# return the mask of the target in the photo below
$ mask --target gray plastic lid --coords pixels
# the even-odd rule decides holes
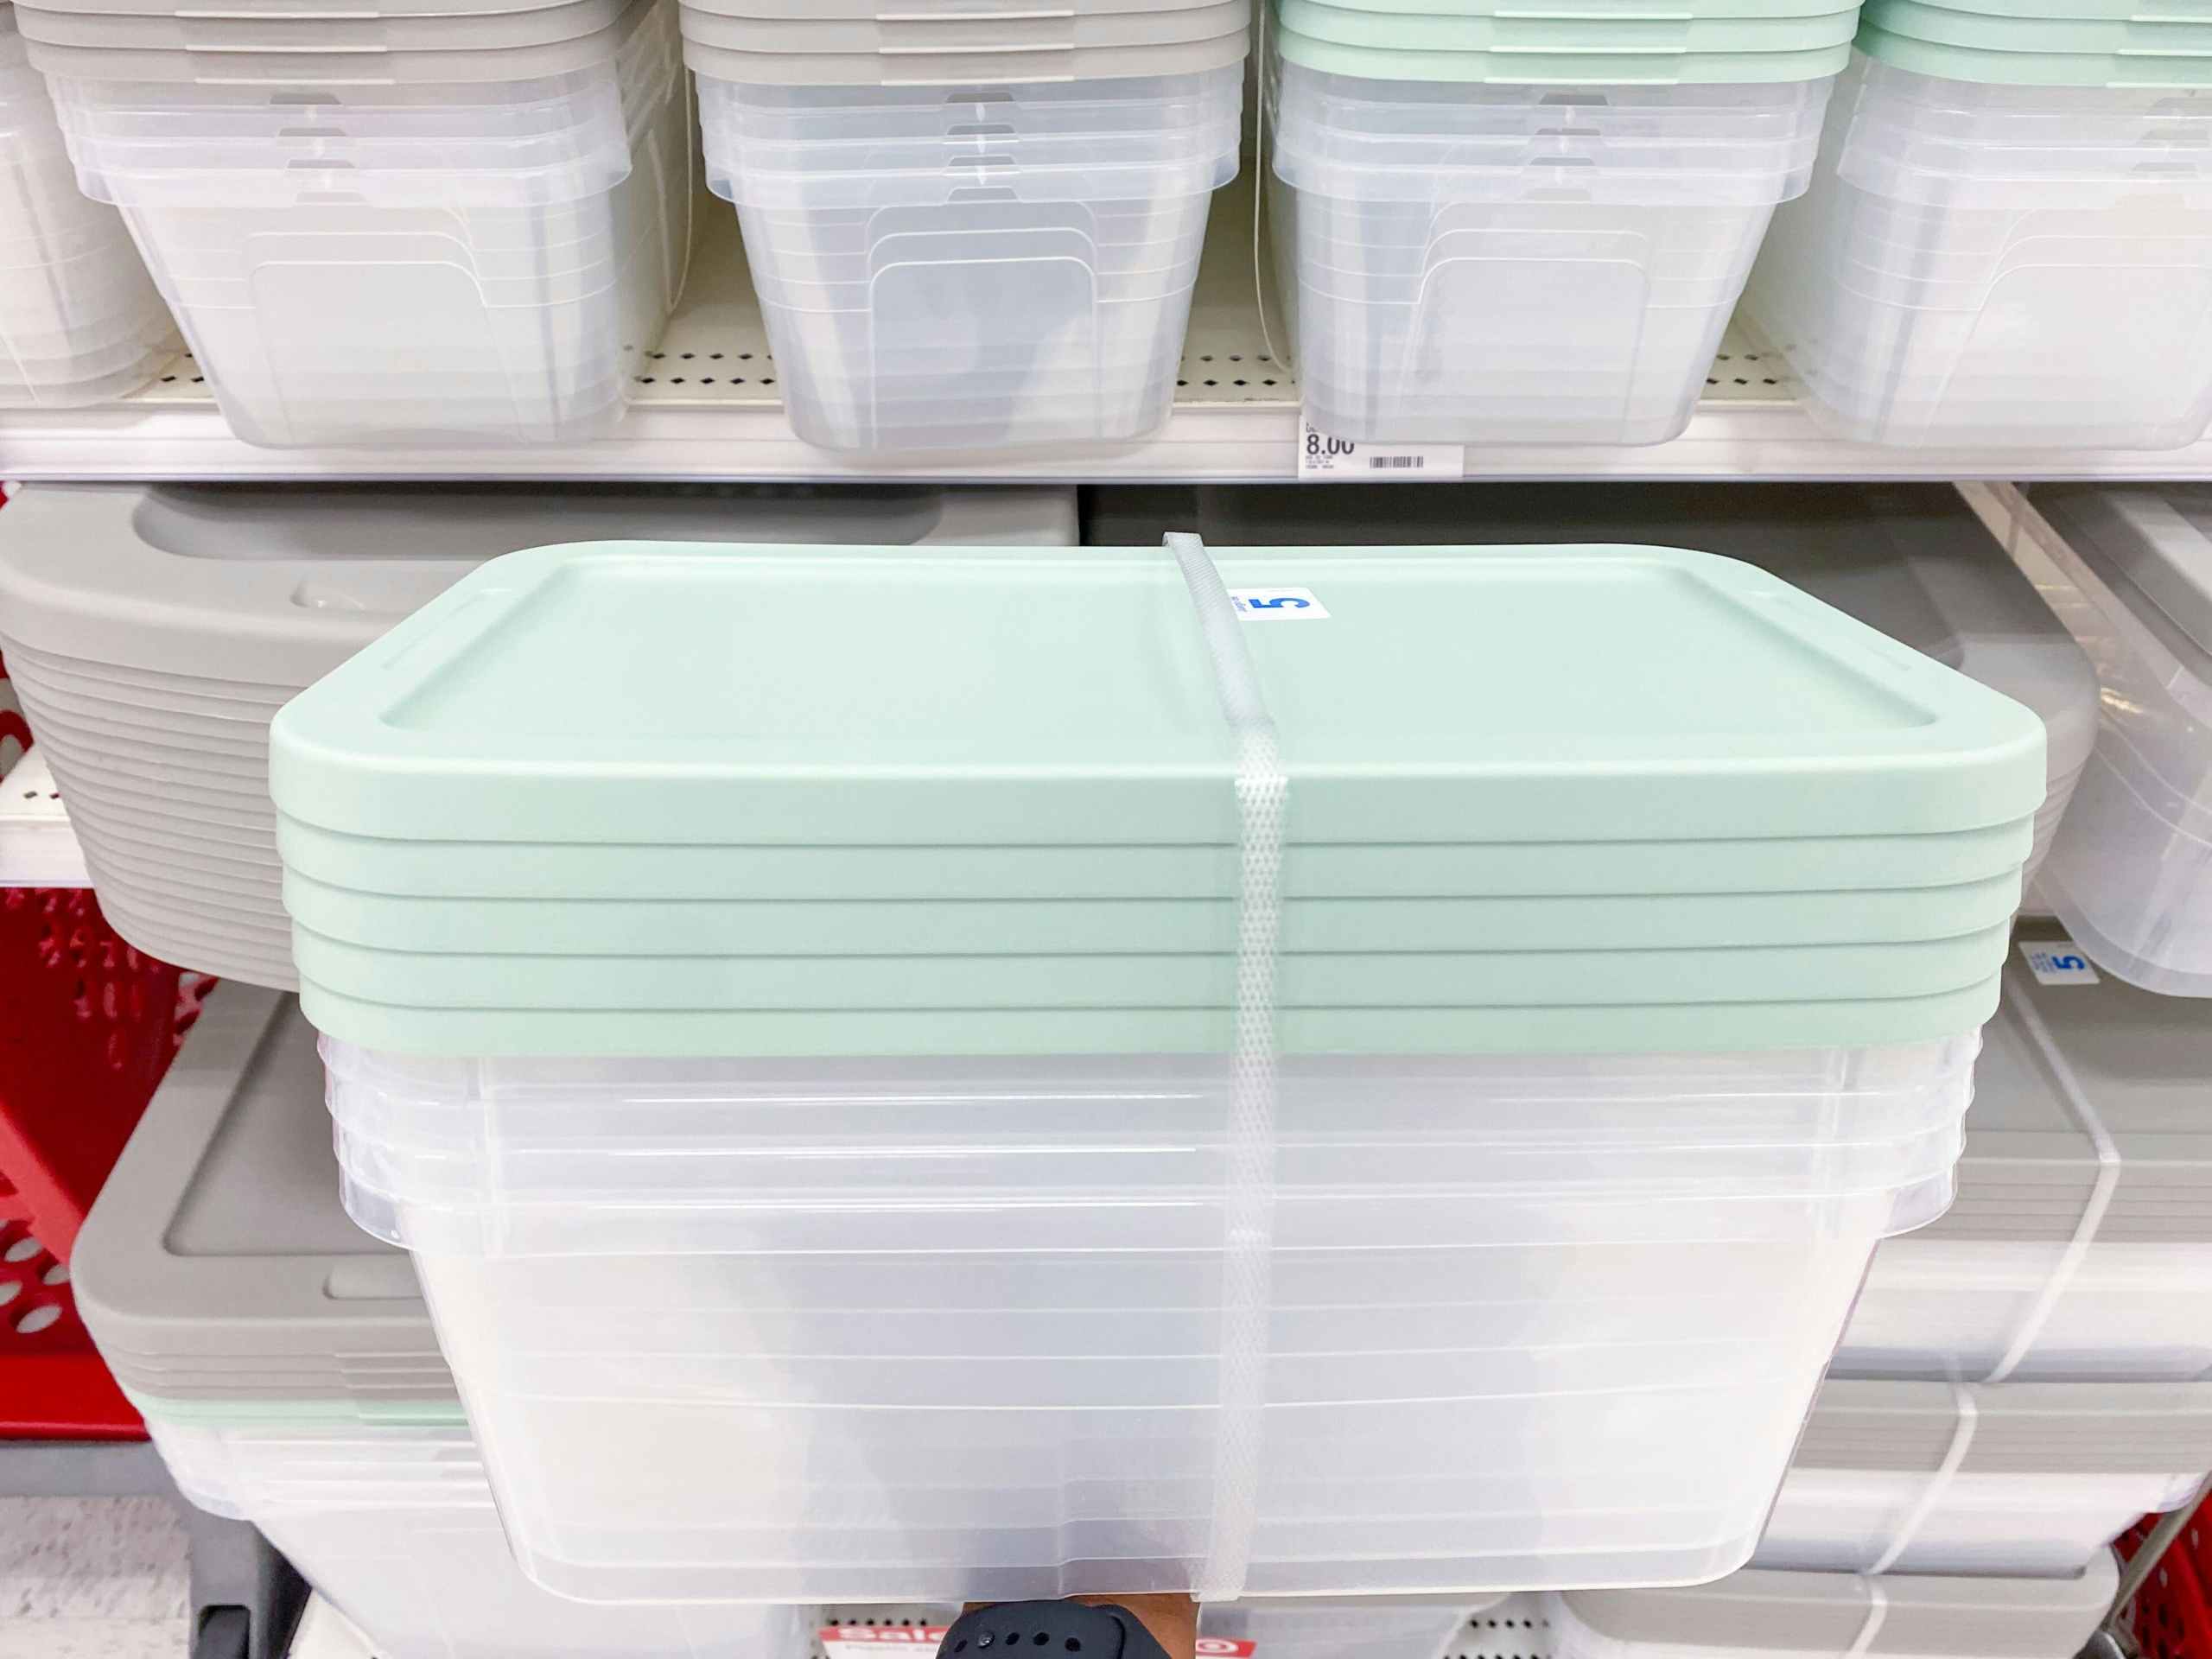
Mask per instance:
[[[1211,546],[1273,545],[1299,540],[1356,545],[1406,543],[1508,544],[1643,540],[1707,551],[1760,566],[1848,614],[2031,708],[2046,725],[2048,777],[2069,779],[2086,762],[2095,737],[2099,689],[2089,659],[1956,492],[1948,486],[1780,484],[1643,484],[1608,492],[1562,485],[1483,485],[1427,487],[1379,515],[1362,485],[1313,486],[1294,493],[1253,486],[1133,488],[1103,493],[1090,535],[1096,543],[1143,544],[1168,529],[1195,527]],[[2202,495],[2206,522],[2212,525],[2212,487]]]
[[[1209,37],[1151,44],[1116,44],[904,54],[868,51],[747,50],[745,22],[685,8],[680,13],[685,64],[701,77],[751,85],[865,86],[1001,85],[1081,79],[1120,79],[1197,73],[1243,62],[1249,54],[1249,10],[1244,23]],[[1179,16],[1212,17],[1214,7]]]
[[[2003,1005],[1985,1030],[1954,1207],[1931,1227],[1885,1245],[1885,1250],[1910,1252],[1918,1243],[1969,1240],[2063,1242],[2073,1236],[2098,1176],[2098,1154],[2084,1116],[2103,1124],[2120,1155],[2120,1173],[2094,1236],[2103,1242],[2186,1243],[2212,1242],[2212,1115],[2205,1110],[2205,1079],[2212,1077],[2212,1028],[2190,1001],[2150,994],[2105,976],[2094,984],[2042,985],[2026,968],[2017,948],[2005,972]],[[2056,924],[2028,924],[2019,931],[2019,945],[2064,939]]]
[[[930,540],[979,545],[1076,541],[1074,492],[1057,489],[951,490],[925,486],[690,486],[460,485],[427,489],[386,486],[33,484],[16,493],[0,527],[0,639],[38,652],[148,672],[277,687],[289,693],[311,683],[486,559],[524,547],[640,531],[677,541],[795,543],[855,539],[906,545]]]
[[[269,1359],[263,1384],[295,1372],[329,1376],[332,1395],[349,1393],[345,1379],[391,1372],[397,1389],[435,1399],[452,1394],[410,1258],[354,1227],[343,1211],[315,1033],[291,997],[232,982],[214,989],[85,1224],[72,1263],[77,1300],[89,1330],[131,1382],[153,1386],[200,1375],[251,1388],[251,1360]]]
[[[22,8],[18,21],[30,66],[54,78],[81,80],[260,86],[487,85],[559,76],[613,63],[626,38],[668,0],[632,0],[618,21],[590,33],[532,45],[468,47],[439,34],[429,46],[409,45],[367,53],[343,46],[310,52],[139,45],[135,24],[122,26],[131,41],[80,45],[74,38],[81,25],[105,35],[116,35],[99,20]]]
[[[1794,1467],[1933,1474],[1942,1466],[1965,1417],[1972,1416],[1971,1436],[1956,1471],[1967,1474],[2182,1474],[2212,1467],[2212,1382],[2006,1382],[1999,1384],[1831,1378],[1821,1387],[1792,1462]]]
[[[149,0],[134,6],[41,6],[17,0],[19,29],[26,40],[58,46],[172,52],[252,51],[275,54],[349,52],[370,57],[385,51],[479,51],[499,53],[558,46],[614,29],[632,0],[569,0],[519,10],[365,17],[350,10],[319,16],[223,16],[195,11],[180,16],[168,0]],[[493,81],[510,78],[495,71],[481,78]]]
[[[2052,486],[2034,491],[2034,505],[2200,682],[2212,683],[2212,490],[2190,483],[2127,486]]]
[[[1195,3],[1146,10],[1083,11],[1071,16],[899,18],[893,22],[870,17],[750,16],[718,8],[686,8],[682,27],[686,38],[707,46],[747,53],[808,54],[881,54],[912,60],[904,72],[914,73],[941,59],[1043,50],[1076,58],[1092,49],[1162,48],[1209,43],[1249,28],[1251,0],[1200,0]]]
[[[1874,1581],[1858,1574],[1747,1569],[1705,1586],[1679,1588],[1578,1591],[1563,1593],[1556,1604],[1571,1619],[1605,1637],[1624,1642],[1835,1656],[1853,1651],[1878,1589],[1887,1604],[1881,1624],[1860,1651],[1870,1655],[1961,1659],[2071,1659],[2103,1618],[2117,1586],[2117,1570],[2110,1552],[2100,1551],[2082,1573],[2073,1579],[2036,1580],[1887,1574]]]

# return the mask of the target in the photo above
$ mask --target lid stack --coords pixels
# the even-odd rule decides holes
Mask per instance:
[[[982,449],[1138,437],[1160,424],[1169,410],[1211,193],[1236,172],[1249,0],[1092,0],[1044,10],[929,0],[887,14],[858,0],[683,0],[685,57],[697,75],[709,185],[735,206],[793,429],[807,442],[846,450]]]
[[[524,1570],[583,1599],[955,1599],[1217,1584],[1223,1529],[1239,1536],[1243,1594],[1351,1595],[1710,1576],[1746,1559],[1875,1241],[1943,1205],[1972,1063],[2046,780],[2041,722],[2018,705],[1745,564],[1638,546],[1251,550],[1220,560],[1221,612],[1196,611],[1182,564],[1158,549],[753,550],[609,543],[515,555],[484,566],[289,704],[272,727],[271,776],[306,1013],[321,1027],[350,1212],[413,1254]],[[1246,650],[1287,776],[1273,1116],[1239,1116],[1228,1061],[1247,924],[1276,903],[1243,872],[1249,847],[1209,613]],[[1247,1488],[1219,1485],[1226,1442],[1265,1446]],[[1719,1467],[1699,1451],[1724,1433],[1745,1452]]]
[[[93,403],[127,394],[149,380],[180,346],[174,325],[117,212],[81,194],[44,81],[29,65],[11,5],[0,4],[0,136],[4,136],[6,161],[0,171],[0,407],[59,408]]]
[[[1321,430],[1360,441],[1650,443],[1675,436],[1687,423],[1774,206],[1804,188],[1834,75],[1844,66],[1859,12],[1837,0],[1694,0],[1694,3],[1507,6],[1488,0],[1274,0],[1272,76],[1275,248],[1309,419]]]
[[[1981,0],[1872,0],[1806,197],[1783,209],[1745,295],[1751,315],[1802,380],[1815,416],[1845,435],[1878,442],[2171,448],[2196,440],[2212,417],[2211,175],[2203,137],[2212,128],[2212,22],[2145,18],[2101,0],[2054,0],[2029,14]]]
[[[861,538],[873,542],[1071,543],[1076,536],[1073,491],[1050,489],[702,487],[677,492],[611,486],[448,486],[438,490],[167,486],[36,486],[17,493],[0,547],[0,645],[63,791],[105,909],[125,939],[153,957],[229,979],[289,988],[296,983],[266,776],[268,722],[284,702],[484,560],[533,543],[641,529],[701,543]]]
[[[1294,493],[1257,485],[1102,492],[1086,513],[1091,541],[1140,544],[1177,527],[1195,526],[1211,547],[1269,546],[1305,539],[1353,544],[1606,543],[1639,540],[1711,553],[1758,566],[1823,602],[2024,705],[2042,720],[2047,738],[2047,786],[2025,874],[2031,878],[2056,830],[2091,749],[2098,721],[2096,676],[2085,653],[1956,491],[1949,486],[1730,483],[1642,484],[1625,490],[1594,490],[1582,485],[1433,484],[1395,498],[1387,518],[1375,513],[1373,496],[1359,485],[1308,485]]]
[[[46,74],[84,193],[119,208],[233,429],[257,444],[397,443],[447,437],[521,443],[601,433],[621,413],[632,357],[652,346],[681,283],[688,251],[692,145],[671,0],[477,0],[403,11],[200,10],[168,0],[62,0],[17,10],[31,64]]]

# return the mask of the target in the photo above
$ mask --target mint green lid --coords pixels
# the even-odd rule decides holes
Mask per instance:
[[[632,956],[519,956],[380,950],[328,938],[295,924],[294,954],[302,981],[368,1001],[456,1008],[630,1010],[645,1017],[662,1008],[745,1011],[1228,1009],[1236,1005],[1236,954],[911,957]],[[1442,1008],[1831,1000],[1934,995],[1975,983],[2001,966],[2008,929],[2004,925],[1952,938],[1872,944],[1741,946],[1694,949],[1548,949],[1287,955],[1279,963],[1277,1001],[1283,1007]]]
[[[1887,34],[1941,44],[2014,52],[2115,54],[2129,58],[2177,56],[2193,58],[2212,56],[2212,19],[2151,20],[2139,17],[2086,18],[1999,16],[1916,0],[1866,0],[1866,22]]]
[[[2152,23],[2212,23],[2212,0],[1941,0],[1945,9],[1955,11],[1983,14],[2010,19],[2033,17],[2076,21],[2101,18]],[[1337,3],[1352,3],[1354,0],[1337,0]]]
[[[1461,82],[1473,84],[1565,86],[1782,84],[1826,79],[1839,73],[1849,60],[1848,43],[1807,50],[1688,52],[1587,51],[1427,52],[1353,45],[1313,38],[1285,23],[1274,31],[1274,42],[1282,60],[1316,71],[1379,80]]]
[[[488,562],[287,705],[271,729],[271,793],[286,816],[344,834],[423,841],[903,846],[1229,843],[1236,835],[1230,742],[1198,623],[1176,563],[1160,550],[709,548],[671,543],[595,543],[536,550]],[[2044,802],[2043,727],[2029,710],[1748,565],[1694,552],[1625,546],[1537,549],[1239,550],[1216,561],[1230,589],[1306,588],[1327,614],[1248,623],[1243,633],[1281,736],[1293,842],[1555,842],[1904,834],[2014,824]]]
[[[285,905],[302,928],[331,939],[379,950],[506,955],[847,957],[1231,952],[1236,946],[1236,899],[663,900],[393,897],[331,887],[293,872],[285,881]],[[1940,887],[1791,893],[1520,898],[1291,899],[1285,906],[1281,944],[1286,952],[1465,951],[1543,948],[1641,950],[1796,944],[1885,943],[1949,938],[2006,924],[2019,903],[2019,878],[2011,872],[1978,881]]]
[[[1529,16],[1524,13],[1448,14],[1387,11],[1313,0],[1278,0],[1281,26],[1307,39],[1342,45],[1414,52],[1655,54],[1803,51],[1847,45],[1857,29],[1858,5],[1811,15],[1761,16],[1675,15],[1669,17]]]
[[[1510,16],[1516,18],[1586,22],[1637,19],[1664,23],[1694,18],[1801,18],[1831,13],[1836,10],[1834,0],[1529,0],[1529,3],[1515,3],[1513,0],[1330,0],[1335,6],[1386,13],[1414,13],[1434,16]],[[2051,3],[2071,3],[2071,0],[2051,0]]]
[[[697,1056],[1014,1055],[1223,1052],[1233,1041],[1233,1014],[1227,1009],[779,1011],[569,1009],[450,1009],[392,1005],[333,992],[302,976],[302,1007],[317,1028],[362,1046],[423,1056]],[[1999,981],[1995,969],[1981,984],[1934,995],[1840,1001],[1684,1002],[1608,1007],[1532,1005],[1483,1008],[1284,1009],[1276,1025],[1282,1051],[1300,1054],[1632,1053],[1866,1046],[1948,1039],[1980,1027],[1996,1010]]]
[[[1236,898],[1239,861],[1233,844],[1150,847],[669,847],[384,839],[347,836],[280,818],[277,838],[287,874],[368,894],[499,898],[802,900]],[[1764,839],[1468,843],[1292,844],[1285,851],[1284,886],[1287,899],[1732,893],[1938,887],[2014,875],[2032,849],[2032,822],[2024,818],[1986,829],[1916,835]]]
[[[1855,46],[1868,57],[1919,73],[1975,83],[2100,88],[2178,88],[2212,86],[2212,57],[2119,53],[2066,53],[2002,49],[1943,43],[1892,33],[1863,20]]]

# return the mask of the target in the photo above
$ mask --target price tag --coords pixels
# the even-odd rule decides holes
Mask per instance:
[[[2095,985],[2101,982],[2093,966],[2069,938],[2053,941],[2021,942],[2018,947],[2037,982],[2045,986]]]
[[[1454,444],[1360,443],[1321,433],[1301,416],[1298,443],[1297,475],[1301,481],[1316,480],[1394,481],[1461,479],[1465,475],[1465,446]]]

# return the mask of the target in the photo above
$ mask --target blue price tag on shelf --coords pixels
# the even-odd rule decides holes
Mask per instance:
[[[2020,942],[2018,949],[2037,982],[2046,986],[2093,985],[2100,982],[2099,976],[2088,958],[2069,938],[2053,941]]]

